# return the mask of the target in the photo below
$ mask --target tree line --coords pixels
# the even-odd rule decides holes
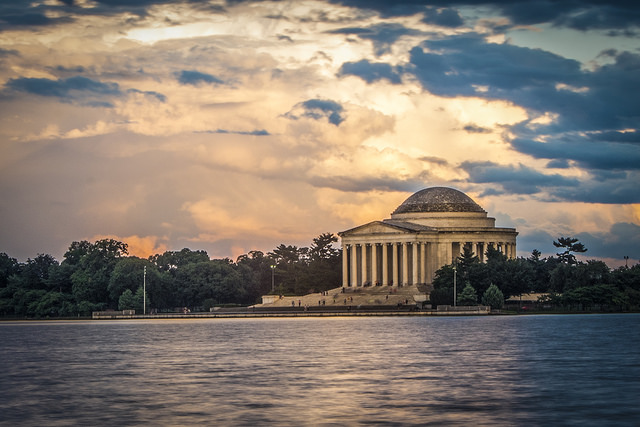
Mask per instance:
[[[185,249],[153,255],[145,259],[128,255],[128,244],[112,239],[72,242],[60,263],[51,255],[41,254],[24,262],[19,262],[5,253],[0,253],[0,316],[43,318],[89,316],[91,312],[109,309],[133,309],[142,313],[144,299],[148,310],[171,311],[185,307],[194,310],[207,310],[216,305],[248,305],[260,302],[260,296],[273,292],[277,294],[298,295],[328,290],[341,286],[342,251],[333,246],[338,240],[334,234],[325,233],[314,238],[309,248],[281,244],[270,252],[250,251],[233,261],[229,258],[211,259],[205,251]],[[498,308],[510,297],[528,293],[546,293],[546,303],[558,307],[607,307],[613,310],[637,310],[640,306],[640,264],[611,270],[602,260],[578,261],[574,254],[587,251],[577,239],[562,236],[553,244],[561,250],[556,255],[545,258],[535,249],[528,258],[509,259],[493,247],[486,251],[486,262],[481,262],[468,246],[452,264],[441,267],[435,274],[430,300],[432,305],[446,304],[453,305],[453,282],[456,277],[456,302],[461,305],[482,303]],[[146,284],[146,299],[142,284]]]
[[[91,312],[112,309],[134,309],[142,313],[144,297],[143,284],[146,289],[147,310],[172,311],[184,307],[194,310],[208,310],[211,306],[230,304],[247,305],[259,302],[261,296],[274,291],[281,294],[299,294],[322,291],[341,286],[341,251],[333,247],[338,238],[329,232],[314,238],[309,248],[281,244],[271,252],[251,251],[238,257],[235,262],[228,258],[210,259],[206,251],[185,249],[153,255],[146,259],[128,255],[128,244],[112,239],[104,239],[91,243],[87,241],[72,242],[60,263],[52,255],[40,254],[22,263],[4,253],[0,253],[0,315],[37,318],[89,316]]]
[[[444,304],[453,305],[453,283],[456,278],[456,302],[461,305],[474,305],[480,302],[499,309],[507,298],[530,293],[545,293],[539,302],[552,307],[583,310],[593,309],[624,310],[638,310],[640,306],[640,264],[636,264],[631,267],[624,266],[612,270],[603,261],[591,260],[584,262],[577,260],[575,254],[588,251],[583,244],[573,237],[561,237],[552,244],[561,251],[554,256],[541,259],[541,252],[535,249],[528,258],[509,259],[495,248],[489,247],[486,253],[486,262],[482,263],[469,247],[465,247],[461,255],[451,264],[443,267],[436,272],[430,299],[433,305]],[[489,290],[492,298],[485,297]]]

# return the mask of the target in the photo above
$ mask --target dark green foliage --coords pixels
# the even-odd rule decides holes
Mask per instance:
[[[552,293],[547,302],[556,307],[580,307],[585,309],[598,308],[614,310],[640,310],[640,263],[628,268],[621,267],[612,271],[604,262],[595,260],[583,262],[576,260],[572,253],[584,253],[586,249],[577,239],[566,237],[554,242],[554,246],[567,248],[564,252],[559,253],[557,257],[541,258],[541,251],[534,250],[529,258],[509,259],[494,248],[489,247],[486,253],[487,263],[475,262],[466,249],[456,261],[458,284],[458,298],[461,293],[461,282],[467,279],[480,295],[485,295],[492,283],[503,295],[503,300],[528,293]],[[454,263],[441,268],[436,272],[430,299],[433,305],[452,304]]]
[[[130,289],[126,289],[120,296],[118,302],[118,310],[129,310],[134,309],[136,304],[134,298],[134,294]]]
[[[554,241],[553,244],[555,247],[564,249],[564,252],[557,253],[559,261],[571,265],[573,265],[577,263],[575,256],[572,252],[579,253],[583,253],[587,251],[583,244],[579,242],[577,238],[565,237],[559,237],[558,241]]]
[[[251,304],[259,302],[260,296],[271,292],[271,279],[274,272],[276,292],[298,294],[321,291],[339,287],[341,283],[341,251],[333,246],[338,238],[330,233],[324,233],[313,240],[310,248],[282,245],[267,254],[255,250],[240,256],[235,263],[228,259],[209,259],[207,252],[184,249],[151,256],[148,260],[127,255],[127,244],[110,239],[73,242],[59,264],[51,255],[41,254],[22,263],[0,252],[0,315],[37,318],[90,316],[92,311],[130,307],[142,312],[142,285],[146,280],[147,308],[162,311],[186,307],[195,310],[209,309],[217,304]],[[497,288],[503,295],[503,299],[529,292],[552,292],[549,301],[552,305],[568,307],[603,307],[613,310],[636,310],[640,308],[640,264],[611,271],[602,261],[572,262],[570,255],[583,249],[574,238],[561,238],[559,243],[568,245],[569,253],[563,252],[556,257],[540,258],[541,252],[534,250],[530,257],[510,260],[494,248],[487,248],[486,262],[482,264],[467,246],[455,262],[459,302],[477,303],[477,295],[482,295],[484,304],[497,291],[488,289]],[[454,264],[441,267],[436,273],[430,298],[432,305],[453,305]],[[495,297],[492,307],[497,307],[499,298]]]
[[[481,299],[482,305],[489,306],[493,309],[501,309],[504,305],[504,295],[496,285],[491,284],[487,290],[483,294]]]
[[[467,282],[462,291],[458,295],[457,301],[457,305],[464,306],[472,306],[477,305],[477,295],[476,291],[472,285]]]

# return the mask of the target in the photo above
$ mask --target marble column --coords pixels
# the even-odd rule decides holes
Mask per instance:
[[[368,280],[367,273],[368,273],[367,268],[367,244],[362,244],[361,259],[362,264],[361,265],[361,286],[364,286],[365,284]]]
[[[418,277],[418,269],[419,265],[418,252],[418,243],[413,241],[412,246],[412,276],[410,285],[411,284],[416,284],[419,282]]]
[[[348,258],[348,245],[343,245],[342,256],[342,286],[346,288],[349,284],[348,277],[349,279]]]
[[[388,268],[388,244],[383,242],[382,247],[382,285],[386,287],[389,283]]]
[[[403,274],[402,279],[403,285],[407,285],[408,283],[408,245],[405,241],[402,244],[402,254],[403,258],[402,273]]]
[[[420,278],[419,283],[423,283],[423,284],[427,282],[426,267],[426,256],[427,244],[425,243],[421,243],[420,246]]]
[[[378,280],[378,269],[377,250],[377,246],[379,246],[375,243],[371,243],[371,285],[374,286],[377,284]]]
[[[352,245],[351,246],[351,278],[350,276],[351,287],[356,287],[357,285],[357,246],[359,245],[354,244]]]
[[[397,243],[393,243],[392,250],[392,273],[393,271],[392,284],[394,286],[398,286],[399,277],[398,266],[398,245]]]

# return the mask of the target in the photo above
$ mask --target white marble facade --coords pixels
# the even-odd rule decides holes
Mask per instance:
[[[468,196],[458,190],[442,187],[433,187],[419,191],[407,199],[391,214],[391,218],[362,225],[339,233],[343,252],[343,287],[380,286],[402,286],[422,284],[431,284],[435,271],[450,263],[463,252],[465,246],[469,247],[484,263],[487,247],[492,246],[510,258],[516,258],[516,229],[495,227],[495,219],[488,217],[486,212]]]

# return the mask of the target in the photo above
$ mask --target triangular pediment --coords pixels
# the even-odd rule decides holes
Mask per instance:
[[[384,221],[374,221],[339,233],[340,236],[346,236],[350,237],[354,236],[376,234],[387,234],[410,233],[415,233],[421,231],[426,231],[431,230],[431,228],[415,224],[397,221],[390,222]]]

